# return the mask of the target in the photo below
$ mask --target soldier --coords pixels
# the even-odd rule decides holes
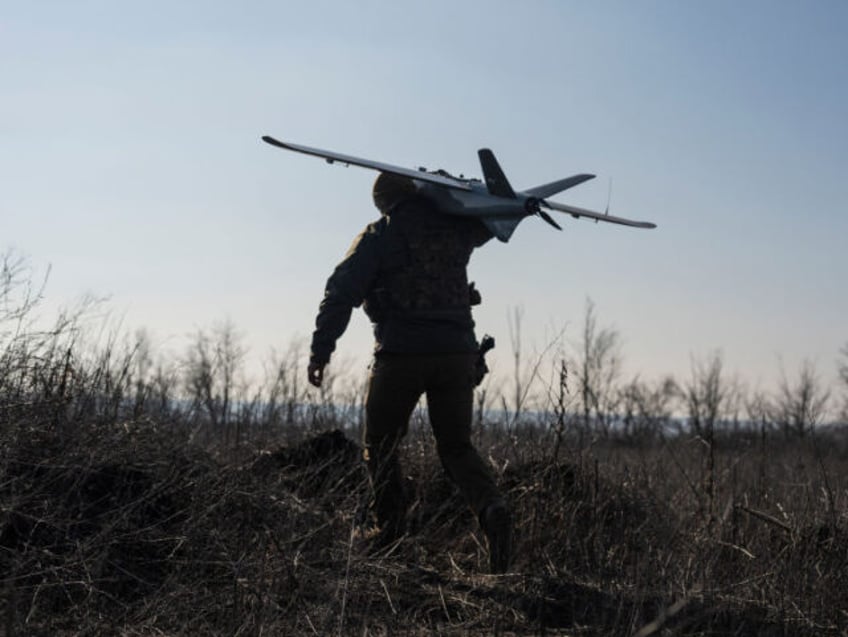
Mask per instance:
[[[478,345],[474,334],[471,305],[480,301],[478,292],[467,281],[466,267],[473,249],[488,241],[492,235],[478,219],[441,214],[428,199],[419,196],[411,179],[382,172],[374,183],[373,200],[382,218],[366,227],[329,278],[317,317],[308,369],[309,382],[316,387],[322,384],[324,368],[349,322],[352,310],[361,304],[374,326],[376,344],[366,400],[365,457],[374,494],[374,509],[379,526],[378,543],[383,546],[400,538],[405,532],[406,503],[398,460],[398,447],[408,428],[409,419],[422,393],[426,395],[429,416],[441,462],[478,517],[489,544],[491,570],[498,573],[506,571],[510,560],[511,526],[508,508],[488,467],[470,441]]]

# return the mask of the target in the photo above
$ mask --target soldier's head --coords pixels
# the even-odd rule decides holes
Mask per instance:
[[[389,173],[381,172],[376,179],[372,191],[373,200],[375,205],[383,215],[388,215],[399,204],[405,200],[416,196],[416,188],[412,179],[402,176]]]

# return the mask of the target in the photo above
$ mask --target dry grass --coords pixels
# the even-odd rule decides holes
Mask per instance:
[[[844,455],[833,450],[819,462],[809,447],[778,444],[746,453],[731,436],[720,454],[715,500],[706,502],[699,489],[700,449],[684,438],[641,450],[612,444],[554,463],[544,457],[546,446],[520,450],[525,462],[506,466],[500,477],[514,507],[518,539],[514,572],[503,576],[485,575],[486,555],[474,520],[443,475],[424,436],[411,435],[406,455],[413,501],[411,535],[388,553],[370,555],[352,534],[364,521],[368,489],[356,444],[339,431],[302,437],[300,443],[225,461],[189,443],[184,435],[148,421],[81,426],[72,438],[29,429],[4,438],[0,490],[3,506],[0,565],[5,575],[2,614],[6,635],[189,635],[388,634],[795,635],[844,634],[848,604]],[[492,456],[506,458],[515,453],[509,436],[489,435]],[[823,486],[822,471],[837,496],[834,519]]]
[[[489,422],[493,412],[479,412],[474,440],[493,464],[515,512],[516,548],[513,570],[504,576],[486,575],[487,556],[478,525],[440,469],[426,425],[417,414],[404,451],[410,501],[410,533],[399,545],[374,553],[359,537],[368,524],[368,485],[357,442],[362,413],[362,385],[329,376],[320,395],[308,395],[299,381],[303,368],[296,350],[269,367],[269,376],[258,389],[240,380],[241,350],[231,327],[203,334],[181,362],[158,361],[145,339],[125,342],[114,336],[88,340],[79,315],[62,316],[52,330],[34,332],[26,321],[39,293],[28,288],[16,299],[20,265],[6,261],[0,277],[0,635],[72,635],[178,636],[225,635],[687,635],[848,635],[848,439],[843,428],[816,428],[826,403],[812,373],[771,401],[761,396],[749,403],[754,428],[722,417],[741,404],[737,390],[725,384],[717,358],[679,393],[674,382],[604,386],[602,402],[587,370],[569,392],[567,362],[558,360],[547,407],[522,410],[520,393],[506,423]],[[689,426],[676,428],[670,416],[675,402],[689,407]]]

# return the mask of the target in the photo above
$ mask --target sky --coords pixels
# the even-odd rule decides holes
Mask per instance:
[[[837,1],[573,1],[360,2],[322,1],[164,2],[0,0],[0,250],[25,255],[36,278],[49,271],[44,308],[71,306],[86,294],[101,297],[126,330],[144,327],[160,346],[179,351],[191,334],[230,320],[256,360],[309,339],[326,279],[360,230],[378,217],[369,197],[374,173],[272,148],[260,141],[261,135],[400,165],[480,176],[476,149],[492,148],[514,188],[521,189],[584,171],[599,177],[554,199],[653,222],[657,230],[641,230],[560,217],[563,233],[532,217],[523,221],[508,244],[492,241],[474,254],[469,271],[484,299],[475,316],[479,332],[495,335],[494,366],[509,367],[510,317],[519,311],[524,352],[542,351],[559,333],[570,348],[577,344],[588,298],[601,324],[620,333],[625,375],[691,377],[693,364],[720,352],[727,372],[765,389],[809,360],[827,383],[834,379],[839,350],[848,343],[848,261],[844,252],[848,234],[848,56],[848,3]],[[334,359],[364,370],[372,345],[370,325],[358,309]]]

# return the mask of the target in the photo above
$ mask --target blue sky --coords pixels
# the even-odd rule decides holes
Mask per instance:
[[[491,243],[475,255],[470,271],[484,297],[477,325],[498,338],[495,361],[509,361],[507,313],[521,306],[525,347],[542,349],[555,331],[576,343],[587,297],[593,299],[601,323],[620,330],[627,374],[689,376],[692,361],[722,350],[727,370],[764,387],[808,358],[830,380],[839,349],[848,342],[847,186],[842,174],[848,166],[848,5],[843,2],[398,2],[51,2],[3,3],[0,23],[0,249],[12,247],[29,257],[37,271],[52,267],[47,293],[50,306],[67,305],[87,292],[110,297],[109,306],[129,330],[143,325],[162,343],[178,349],[186,335],[229,318],[242,332],[255,358],[309,335],[326,278],[360,229],[375,217],[369,194],[374,174],[272,149],[258,140],[263,135],[385,161],[479,176],[476,149],[492,147],[513,185],[519,189],[582,171],[599,177],[558,197],[564,202],[603,210],[612,179],[611,213],[657,222],[652,232],[562,218],[562,234],[536,219],[524,220],[509,244]],[[340,356],[367,360],[371,338],[368,323],[359,312],[340,344]]]

